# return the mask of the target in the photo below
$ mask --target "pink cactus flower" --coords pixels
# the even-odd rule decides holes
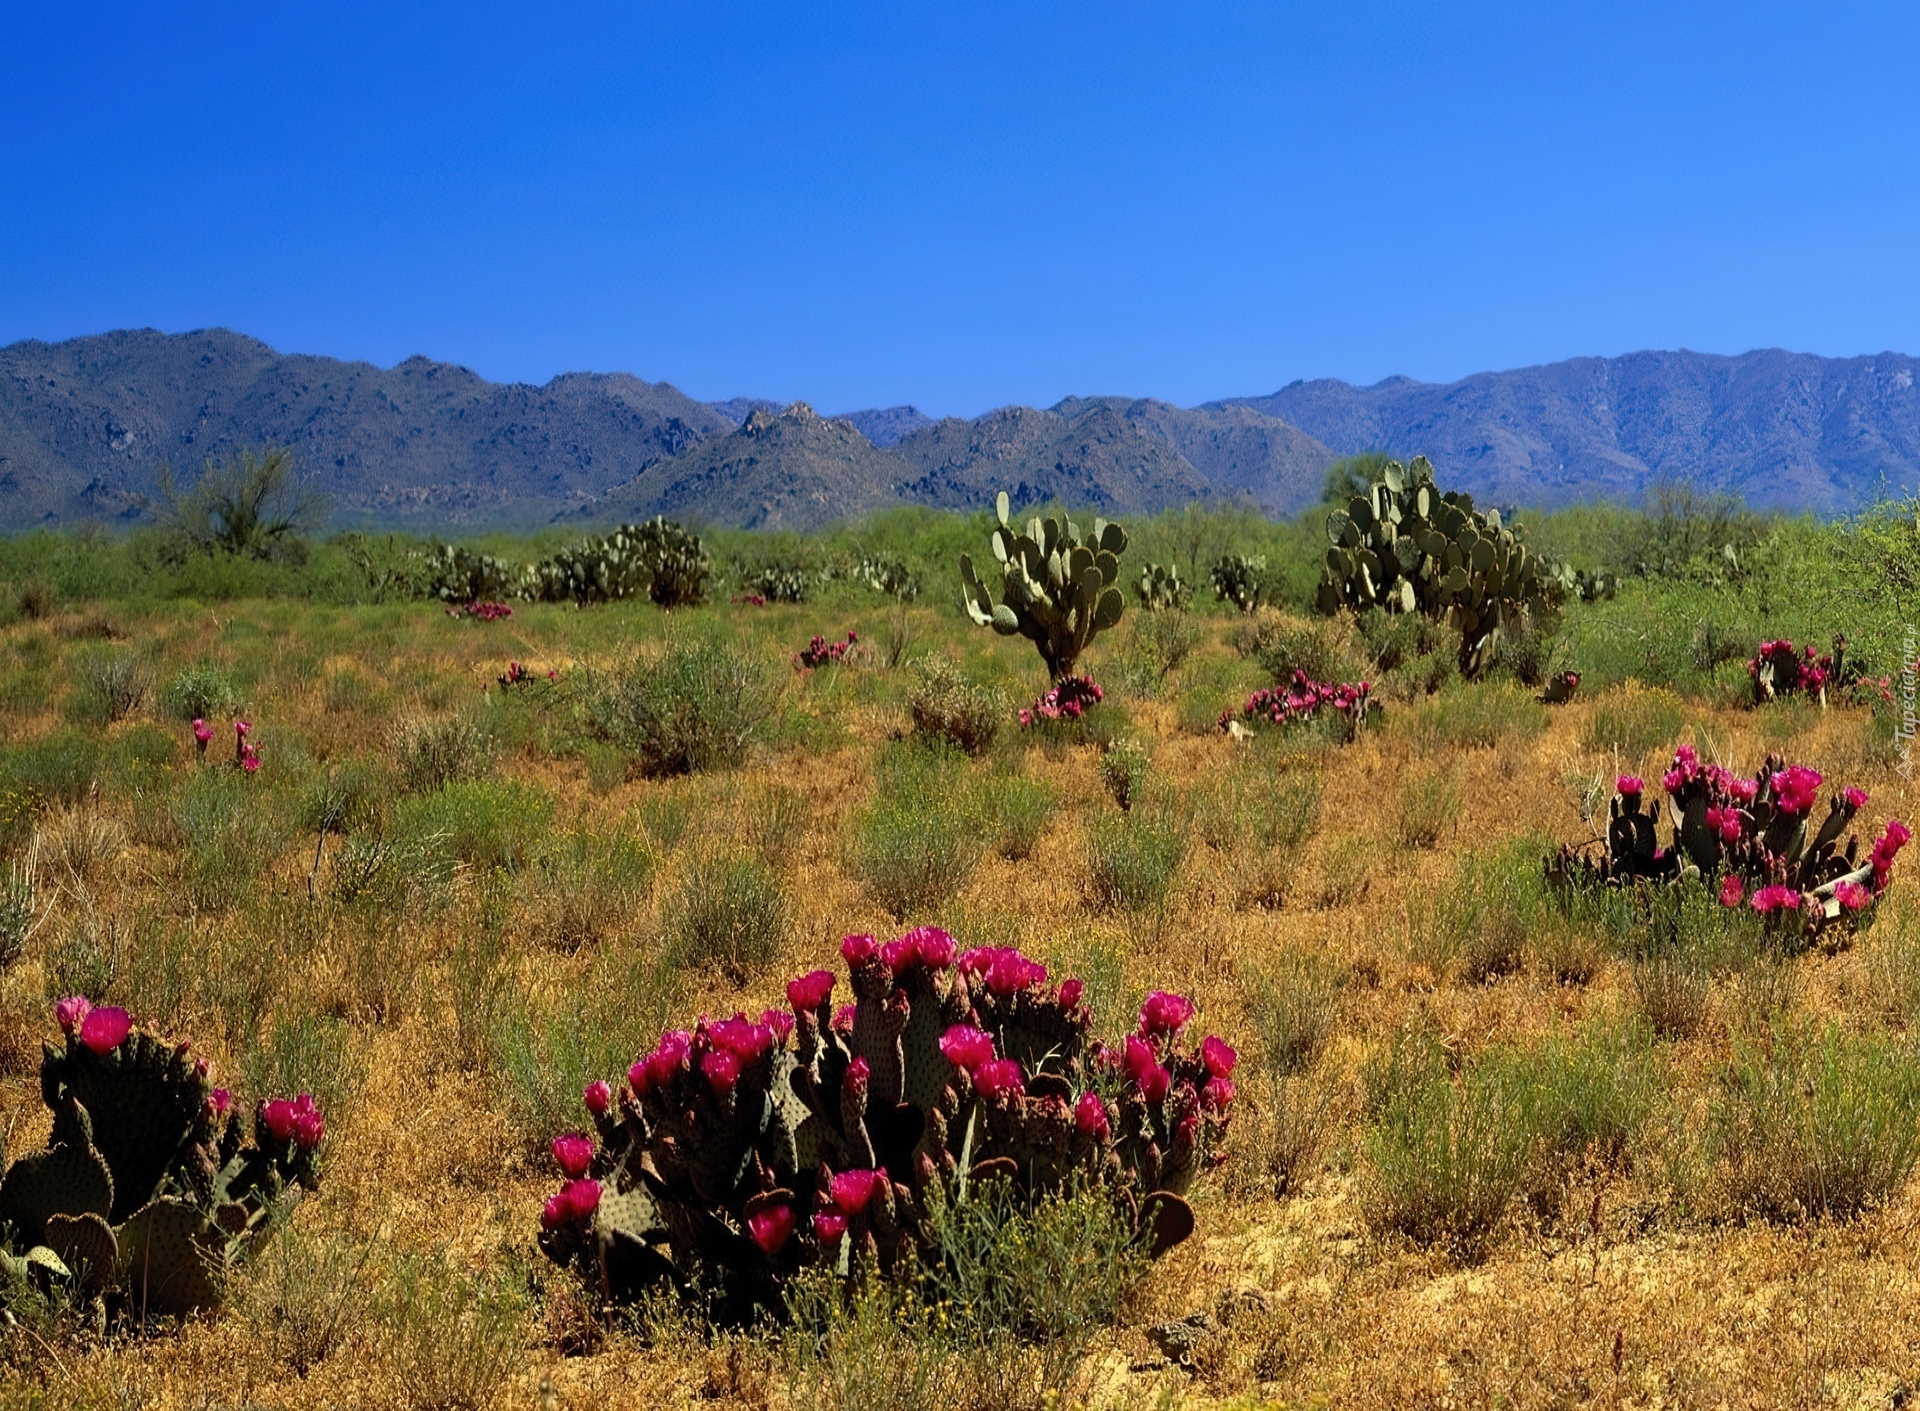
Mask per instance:
[[[832,972],[824,969],[817,969],[788,982],[786,990],[790,1005],[796,1013],[816,1011],[830,996],[835,983],[835,977]]]
[[[239,719],[234,722],[234,727],[237,737],[243,740],[250,734],[252,727],[251,722],[244,719]]]
[[[1794,765],[1771,776],[1770,785],[1781,813],[1797,816],[1809,812],[1817,798],[1817,791],[1823,782],[1823,775],[1805,766]]]
[[[1637,798],[1644,792],[1644,781],[1641,777],[1633,775],[1623,775],[1616,778],[1616,791],[1622,795]]]
[[[843,1216],[852,1216],[864,1210],[873,1198],[885,1177],[884,1171],[857,1168],[834,1175],[829,1184],[829,1196],[836,1210]]]
[[[849,935],[843,939],[840,949],[843,958],[850,968],[856,969],[875,958],[879,950],[878,943],[872,935]]]
[[[795,1227],[795,1215],[790,1206],[783,1203],[765,1207],[746,1218],[746,1223],[749,1236],[765,1255],[771,1257],[789,1240]]]
[[[552,1153],[563,1174],[570,1179],[577,1179],[585,1176],[590,1168],[594,1153],[593,1143],[586,1135],[578,1133],[568,1133],[554,1138],[551,1144]]]
[[[1138,1083],[1144,1073],[1157,1065],[1158,1060],[1151,1046],[1137,1035],[1128,1035],[1124,1042],[1120,1066],[1130,1079]]]
[[[881,961],[893,975],[898,976],[918,961],[918,956],[913,943],[904,937],[881,945],[879,952]]]
[[[1737,874],[1729,873],[1723,880],[1718,899],[1723,907],[1733,908],[1741,906],[1745,898],[1744,886],[1742,880]]]
[[[999,953],[985,971],[984,977],[988,990],[995,995],[1006,996],[1044,983],[1049,973],[1044,965],[1029,959],[1016,949],[1008,949]]]
[[[997,1059],[982,1063],[972,1074],[974,1085],[983,1098],[991,1100],[1025,1095],[1022,1068],[1016,1059]]]
[[[1157,1104],[1166,1098],[1171,1088],[1172,1076],[1168,1069],[1160,1065],[1156,1064],[1141,1073],[1137,1080],[1142,1094],[1148,1103]]]
[[[602,1196],[602,1188],[599,1182],[589,1179],[575,1179],[567,1182],[560,1193],[569,1219],[576,1222],[585,1222],[596,1212]]]
[[[204,753],[206,746],[211,740],[214,732],[203,718],[195,718],[192,722],[192,733],[196,743],[196,747],[199,752]]]
[[[231,1109],[232,1099],[229,1090],[222,1088],[214,1088],[205,1099],[205,1107],[208,1115],[216,1120],[225,1117]]]
[[[1762,915],[1771,915],[1784,909],[1798,910],[1801,903],[1800,893],[1792,887],[1776,884],[1758,889],[1751,898],[1751,907]]]
[[[850,1004],[842,1006],[835,1011],[832,1017],[832,1026],[834,1030],[846,1033],[851,1033],[854,1027],[857,1011],[855,1005]]]
[[[55,1006],[55,1017],[60,1028],[70,1037],[84,1021],[92,1008],[91,1002],[83,995],[72,995],[59,1000]]]
[[[1843,798],[1846,805],[1850,810],[1857,811],[1865,807],[1869,801],[1869,795],[1857,787],[1849,786],[1843,792]]]
[[[816,1238],[823,1247],[835,1246],[845,1234],[847,1227],[847,1218],[843,1215],[831,1212],[822,1212],[813,1217]]]
[[[1075,1124],[1078,1131],[1104,1141],[1111,1133],[1111,1120],[1106,1105],[1096,1092],[1089,1090],[1082,1094],[1076,1103],[1074,1111]]]
[[[126,1009],[115,1006],[91,1007],[81,1023],[79,1033],[80,1042],[96,1055],[103,1055],[118,1047],[127,1037],[133,1025]]]
[[[583,1102],[589,1112],[596,1117],[604,1116],[610,1109],[612,1100],[612,1091],[610,1085],[604,1080],[597,1079],[587,1084],[583,1092]]]
[[[1687,780],[1685,773],[1677,768],[1665,774],[1662,779],[1663,788],[1669,793],[1676,794],[1684,787]]]
[[[939,1041],[940,1050],[951,1064],[972,1073],[995,1056],[992,1037],[978,1028],[968,1025],[954,1025],[946,1030]]]
[[[260,1113],[262,1123],[273,1138],[281,1142],[291,1141],[295,1135],[296,1117],[293,1101],[281,1098],[270,1100],[264,1104]]]
[[[855,1057],[849,1064],[843,1080],[845,1086],[856,1096],[864,1095],[870,1084],[871,1073],[870,1066],[864,1057]]]
[[[1084,994],[1084,982],[1077,978],[1068,978],[1060,984],[1056,998],[1061,1009],[1071,1010],[1079,1006]]]
[[[1200,1095],[1200,1103],[1203,1109],[1216,1112],[1223,1112],[1232,1103],[1237,1089],[1230,1079],[1222,1077],[1214,1077],[1205,1084]]]
[[[242,761],[242,768],[246,773],[251,774],[257,771],[260,766],[260,758],[255,754],[249,753]]]
[[[550,1232],[559,1230],[569,1223],[570,1206],[564,1193],[555,1193],[547,1198],[544,1204],[541,1217],[542,1229]]]
[[[743,1015],[738,1014],[731,1018],[712,1024],[708,1031],[715,1046],[732,1054],[744,1064],[762,1057],[774,1046],[774,1035],[769,1025],[748,1022]]]
[[[944,969],[953,966],[957,952],[957,946],[952,936],[944,930],[934,927],[921,927],[907,933],[902,940],[910,944],[920,962],[934,969]]]
[[[1182,996],[1162,991],[1156,991],[1149,995],[1140,1012],[1141,1032],[1148,1034],[1175,1034],[1193,1017],[1194,1007],[1191,1001]]]
[[[1003,952],[1001,948],[991,947],[975,947],[961,954],[957,962],[958,967],[962,973],[971,976],[983,973]]]
[[[1835,886],[1833,895],[1843,909],[1852,912],[1861,911],[1872,899],[1872,895],[1866,887],[1852,881],[1840,881]]]
[[[703,1056],[700,1063],[701,1069],[714,1093],[718,1096],[724,1097],[732,1092],[740,1076],[741,1060],[733,1053],[724,1049],[713,1049]]]
[[[1217,1036],[1208,1036],[1203,1040],[1200,1050],[1200,1057],[1208,1072],[1217,1078],[1230,1078],[1237,1063],[1237,1051]]]
[[[761,1014],[760,1025],[769,1031],[773,1036],[775,1047],[783,1045],[792,1032],[794,1025],[794,1016],[785,1010],[767,1009]]]
[[[323,1114],[311,1106],[311,1099],[306,1099],[310,1106],[304,1111],[296,1110],[294,1122],[294,1139],[297,1146],[303,1150],[313,1150],[324,1137],[325,1125]]]

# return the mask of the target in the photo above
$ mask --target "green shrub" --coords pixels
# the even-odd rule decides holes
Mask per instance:
[[[1187,847],[1188,822],[1165,801],[1154,801],[1125,813],[1104,815],[1090,825],[1087,837],[1089,899],[1097,909],[1134,913],[1157,912],[1165,905]]]
[[[1347,620],[1300,622],[1264,613],[1236,632],[1235,645],[1240,652],[1257,663],[1274,683],[1286,684],[1298,670],[1315,682],[1332,683],[1356,681],[1369,674],[1366,658],[1357,650]]]
[[[1339,1020],[1343,983],[1337,967],[1324,957],[1291,950],[1271,967],[1252,967],[1247,972],[1248,1014],[1257,1043],[1255,1055],[1261,1072],[1275,1079],[1294,1076],[1311,1067],[1330,1039]]]
[[[1312,893],[1313,903],[1324,909],[1335,909],[1348,905],[1364,896],[1369,888],[1377,849],[1369,839],[1358,835],[1350,835],[1321,847],[1320,868]]]
[[[1711,1109],[1708,1145],[1732,1205],[1741,1212],[1782,1219],[1848,1217],[1892,1200],[1920,1158],[1920,1066],[1909,1049],[1879,1034],[1848,1036],[1832,1025],[1816,1032],[1781,1024],[1757,1039],[1738,1040]]]
[[[115,647],[102,647],[83,652],[75,664],[76,690],[74,698],[74,715],[87,723],[104,724],[125,719],[138,709],[153,685],[154,669],[143,657],[128,649]]]
[[[994,850],[1009,861],[1022,861],[1031,856],[1054,812],[1055,802],[1052,791],[1045,782],[1022,775],[995,775],[979,786],[978,805],[982,823],[992,831]]]
[[[1365,612],[1359,616],[1358,625],[1365,650],[1380,676],[1404,694],[1414,696],[1435,694],[1459,676],[1460,633],[1418,613]]]
[[[637,658],[588,683],[583,699],[588,729],[632,753],[643,776],[659,777],[725,767],[741,762],[775,711],[779,694],[765,665],[724,639],[704,636],[673,641],[656,661]]]
[[[181,722],[199,718],[212,722],[224,721],[240,713],[243,704],[236,688],[224,669],[209,661],[202,661],[184,669],[171,678],[159,697],[159,709],[165,717]]]
[[[790,906],[772,869],[756,854],[749,852],[720,852],[692,858],[665,909],[664,920],[670,952],[681,966],[717,966],[733,983],[744,983],[771,964],[791,929]]]
[[[1456,826],[1462,805],[1460,793],[1449,774],[1441,769],[1428,769],[1409,775],[1401,786],[1398,800],[1397,835],[1404,845],[1420,849],[1432,848]]]
[[[988,839],[961,760],[956,754],[912,749],[890,751],[877,760],[875,799],[854,818],[851,867],[879,902],[898,918],[925,916],[959,893],[979,863]]]
[[[541,855],[532,871],[531,903],[533,928],[546,944],[569,952],[606,938],[631,916],[651,881],[656,859],[642,841],[620,834],[606,836],[580,831],[560,835]]]
[[[1453,877],[1438,887],[1420,890],[1409,906],[1410,959],[1425,966],[1438,978],[1456,974],[1466,983],[1481,983],[1518,970],[1530,938],[1537,934],[1550,910],[1547,889],[1540,863],[1543,844],[1523,837],[1496,850],[1469,852],[1458,861]]]
[[[450,784],[436,792],[404,798],[395,809],[394,838],[422,842],[436,838],[447,852],[468,864],[483,869],[521,870],[533,860],[548,836],[553,800],[538,787],[512,780],[480,779]]]
[[[469,1273],[448,1255],[403,1255],[395,1257],[374,1312],[375,1346],[384,1368],[383,1381],[396,1411],[483,1411],[494,1404],[524,1357],[521,1329],[525,1300],[512,1278]]]
[[[769,785],[754,790],[742,799],[739,832],[752,848],[773,865],[780,866],[797,851],[806,838],[811,815],[811,799],[803,791],[786,785]]]
[[[1545,731],[1550,713],[1530,692],[1516,686],[1494,683],[1484,683],[1444,692],[1424,702],[1408,718],[1408,734],[1425,750],[1445,749],[1458,750],[1491,747],[1510,737],[1530,739]]]
[[[217,913],[232,909],[254,893],[259,877],[282,852],[288,838],[275,795],[257,786],[258,781],[234,769],[196,770],[173,797],[170,808],[172,827],[184,846],[184,854],[177,861],[183,872],[188,898],[199,911]]]
[[[42,739],[14,746],[5,756],[5,775],[14,787],[43,806],[50,803],[71,804],[86,796],[93,788],[100,766],[100,748],[92,737],[68,727]]]
[[[1669,691],[1642,687],[1633,682],[1618,690],[1607,692],[1596,701],[1583,732],[1584,747],[1597,752],[1617,752],[1624,766],[1634,767],[1652,751],[1671,748],[1684,722],[1683,702]]]
[[[1502,1077],[1525,1105],[1524,1125],[1541,1141],[1541,1152],[1549,1162],[1568,1163],[1586,1157],[1614,1167],[1622,1163],[1650,1114],[1661,1087],[1650,1031],[1631,1022],[1591,1023],[1574,1035],[1558,1030],[1532,1047],[1489,1054],[1483,1061],[1504,1069]]]
[[[1184,611],[1143,611],[1129,619],[1129,629],[1115,649],[1113,658],[1120,686],[1130,694],[1149,699],[1156,697],[1169,679],[1200,644],[1204,633],[1198,623]]]
[[[980,755],[990,748],[1011,707],[1002,693],[975,683],[946,657],[937,654],[920,657],[911,664],[915,678],[907,699],[915,733],[930,740],[950,744],[971,755]]]
[[[1147,751],[1137,741],[1125,740],[1115,743],[1103,752],[1099,766],[1100,779],[1108,794],[1123,811],[1129,810],[1144,788],[1151,766]]]
[[[275,1234],[256,1260],[254,1276],[238,1290],[238,1304],[252,1342],[274,1363],[304,1377],[335,1351],[352,1343],[361,1329],[366,1306],[373,1293],[375,1243],[356,1244],[339,1233],[313,1233],[289,1222]]]
[[[366,1077],[366,1055],[351,1026],[343,1019],[306,1010],[277,1012],[266,1036],[249,1048],[242,1068],[247,1092],[257,1100],[308,1092],[329,1120],[337,1123],[350,1109]]]
[[[463,715],[441,719],[415,718],[404,722],[394,731],[390,751],[406,790],[424,794],[453,783],[480,778],[492,770],[493,743],[488,733]]]

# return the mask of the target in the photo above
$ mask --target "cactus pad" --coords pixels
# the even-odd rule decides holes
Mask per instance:
[[[114,1185],[107,1165],[97,1150],[61,1145],[25,1157],[14,1163],[0,1182],[0,1224],[11,1226],[17,1244],[32,1245],[41,1243],[50,1216],[107,1215],[112,1209]]]
[[[136,1310],[180,1317],[218,1306],[223,1296],[223,1237],[197,1209],[180,1200],[162,1197],[138,1211],[119,1229],[117,1278]]]
[[[78,1216],[52,1215],[46,1222],[45,1245],[57,1254],[86,1291],[92,1293],[102,1292],[113,1279],[118,1262],[118,1241],[112,1229],[100,1213],[89,1212]]]

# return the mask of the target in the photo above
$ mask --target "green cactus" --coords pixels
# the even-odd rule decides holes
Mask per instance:
[[[460,603],[534,596],[535,572],[512,561],[474,552],[462,546],[438,545],[429,552],[423,576],[428,595],[443,602]]]
[[[1003,491],[996,499],[997,526],[992,533],[992,552],[1000,567],[1001,601],[997,604],[966,553],[960,557],[964,604],[972,621],[1007,636],[1022,635],[1034,642],[1055,682],[1071,675],[1079,655],[1100,632],[1116,626],[1125,608],[1118,586],[1119,558],[1128,545],[1122,526],[1096,518],[1090,535],[1083,541],[1078,526],[1068,519],[1030,519],[1021,534],[1009,523],[1009,498]]]
[[[811,595],[812,575],[798,567],[768,564],[744,579],[746,592],[761,598],[767,602],[797,604],[806,602]]]
[[[1134,589],[1143,609],[1149,611],[1171,610],[1184,612],[1191,606],[1193,586],[1180,578],[1177,565],[1163,566],[1157,563],[1149,563],[1143,569]]]
[[[701,539],[675,522],[656,516],[642,525],[625,527],[621,532],[634,540],[651,576],[649,595],[655,604],[664,608],[698,605],[704,598],[711,565]]]
[[[1368,491],[1328,515],[1326,563],[1315,598],[1322,613],[1376,609],[1423,613],[1461,631],[1460,668],[1464,675],[1475,676],[1490,662],[1504,631],[1529,614],[1540,614],[1560,604],[1565,593],[1561,569],[1525,547],[1519,526],[1503,526],[1497,510],[1476,511],[1469,494],[1439,491],[1430,462],[1422,455],[1406,466],[1390,461]]]
[[[1268,601],[1265,557],[1230,554],[1221,557],[1210,570],[1210,579],[1218,600],[1232,603],[1242,614],[1250,614]]]

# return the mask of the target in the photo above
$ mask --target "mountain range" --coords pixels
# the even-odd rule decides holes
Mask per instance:
[[[1741,494],[1752,504],[1839,512],[1920,487],[1920,400],[1914,359],[1894,353],[1837,360],[1770,349],[1729,357],[1680,351],[1579,359],[1431,385],[1396,376],[1367,387],[1323,379],[1184,409],[1162,401],[1102,395],[936,420],[907,405],[822,418],[808,406],[741,397],[711,404],[627,374],[566,373],[540,386],[490,382],[465,368],[416,356],[391,368],[277,351],[246,335],[215,329],[172,335],[144,329],[0,348],[0,529],[140,518],[162,462],[189,476],[204,459],[263,444],[286,444],[333,501],[337,519],[427,528],[627,521],[656,513],[742,527],[806,528],[905,502],[972,510],[1006,488],[1019,503],[1056,499],[1109,514],[1141,514],[1202,498],[1237,499],[1283,515],[1312,505],[1332,459],[1370,449],[1431,456],[1442,482],[1499,502],[1549,507],[1599,496],[1634,499],[1658,476]]]

